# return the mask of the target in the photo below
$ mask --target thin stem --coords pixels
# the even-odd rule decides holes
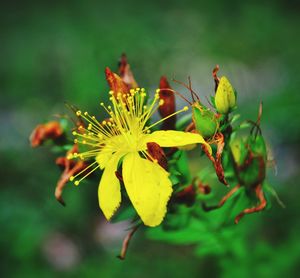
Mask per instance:
[[[131,230],[126,236],[123,241],[122,248],[119,256],[118,257],[119,259],[124,260],[126,256],[127,251],[129,246],[130,241],[136,231],[137,231],[141,224],[139,224],[132,228]]]

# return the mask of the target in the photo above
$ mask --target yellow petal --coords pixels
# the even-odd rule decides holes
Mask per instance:
[[[200,134],[196,133],[185,132],[181,131],[176,131],[171,130],[167,131],[156,131],[150,134],[145,136],[146,143],[147,142],[154,142],[158,144],[162,147],[176,147],[188,145],[198,143],[205,144],[210,152],[211,152],[211,148],[209,145]]]
[[[125,156],[123,163],[123,177],[126,190],[131,201],[134,207],[146,226],[158,226],[162,221],[166,213],[167,204],[172,192],[172,184],[168,177],[169,174],[161,167],[157,164],[145,159],[141,158],[138,153],[130,153]]]
[[[121,196],[119,180],[116,178],[115,171],[117,170],[118,162],[121,157],[120,153],[115,153],[117,154],[112,155],[110,160],[106,165],[99,184],[98,193],[99,205],[103,213],[108,221],[113,215],[118,208],[120,204],[121,200]]]

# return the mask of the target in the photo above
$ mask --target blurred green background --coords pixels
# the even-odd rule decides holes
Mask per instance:
[[[0,12],[1,32],[0,55],[0,124],[1,193],[0,198],[0,277],[283,277],[298,277],[300,272],[300,249],[299,230],[300,226],[299,177],[300,102],[299,85],[299,1],[268,1],[144,1],[12,1],[2,5]],[[230,238],[228,251],[219,253],[201,255],[201,245],[195,249],[193,245],[178,246],[147,239],[141,230],[132,243],[126,262],[116,259],[127,224],[106,225],[98,208],[97,184],[78,187],[69,184],[63,194],[68,205],[64,209],[53,197],[54,188],[60,172],[54,163],[55,155],[46,148],[35,150],[30,149],[28,138],[31,131],[38,123],[53,119],[52,114],[65,113],[64,100],[99,114],[97,102],[106,97],[108,89],[104,76],[104,69],[107,65],[116,71],[118,58],[122,52],[127,53],[131,67],[139,84],[150,90],[155,89],[162,74],[184,81],[189,74],[192,78],[194,87],[204,97],[213,93],[211,71],[217,63],[221,66],[221,73],[228,77],[239,93],[239,108],[244,118],[255,118],[260,99],[264,102],[263,131],[272,147],[279,169],[276,177],[270,169],[268,178],[288,208],[282,210],[273,199],[272,209],[243,220],[236,228],[240,236]]]

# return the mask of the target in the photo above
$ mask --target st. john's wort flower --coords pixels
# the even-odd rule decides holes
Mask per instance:
[[[120,183],[115,173],[122,163],[122,175],[125,188],[130,199],[135,209],[146,226],[156,226],[161,223],[166,213],[167,204],[172,192],[172,183],[168,177],[169,173],[158,164],[151,156],[147,150],[147,143],[153,142],[162,147],[175,147],[198,143],[204,144],[211,149],[200,134],[177,131],[155,131],[151,133],[151,128],[172,116],[188,109],[184,108],[155,123],[148,125],[150,118],[162,103],[157,92],[151,104],[146,105],[146,94],[144,89],[132,90],[127,94],[118,94],[110,93],[111,106],[101,105],[109,115],[109,119],[101,122],[87,112],[77,111],[77,115],[89,122],[87,128],[81,128],[80,132],[72,132],[76,137],[75,142],[90,147],[88,151],[73,154],[69,158],[77,158],[85,160],[95,158],[95,161],[80,173],[70,179],[77,185],[89,174],[100,168],[103,172],[98,189],[99,205],[107,220],[112,217],[120,205],[121,199]],[[79,176],[86,173],[83,177]]]

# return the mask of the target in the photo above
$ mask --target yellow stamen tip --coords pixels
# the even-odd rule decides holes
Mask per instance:
[[[160,89],[156,89],[156,90],[157,95],[160,91]]]
[[[82,112],[79,110],[76,112],[77,117],[78,116],[80,116]]]
[[[77,187],[78,186],[80,182],[79,181],[75,181],[74,183]]]
[[[72,182],[74,180],[74,176],[72,176],[68,179]]]
[[[189,108],[190,107],[186,106],[183,108],[183,111],[187,111]]]

